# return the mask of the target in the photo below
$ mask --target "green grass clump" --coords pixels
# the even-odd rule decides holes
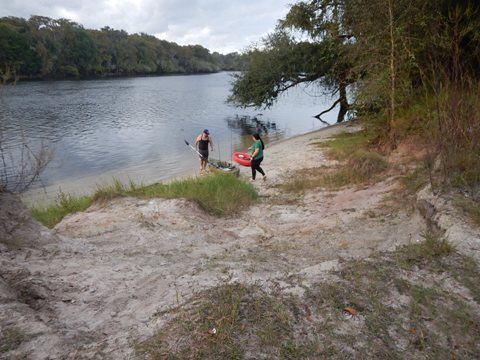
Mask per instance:
[[[86,210],[92,203],[92,198],[88,196],[75,196],[61,192],[57,197],[56,201],[52,204],[44,207],[34,207],[31,211],[33,217],[40,222],[49,228],[53,228],[58,223],[67,215],[69,214]]]
[[[231,174],[214,173],[210,175],[198,178],[191,178],[183,180],[177,180],[167,184],[139,185],[131,181],[127,185],[115,179],[112,184],[98,187],[95,193],[91,196],[82,196],[78,197],[62,193],[58,197],[54,204],[44,207],[36,207],[31,210],[33,217],[51,229],[68,214],[85,210],[94,202],[99,202],[111,200],[115,198],[128,196],[142,198],[164,198],[169,199],[182,198],[194,201],[203,209],[210,214],[223,216],[232,214],[254,203],[259,196],[252,185]]]
[[[233,175],[226,174],[215,173],[207,176],[182,180],[177,180],[170,183],[164,184],[159,183],[146,186],[138,186],[132,182],[128,185],[115,181],[113,185],[105,186],[97,189],[93,197],[94,201],[101,201],[110,199],[121,196],[130,196],[144,198],[155,198],[157,197],[170,199],[181,198],[192,200],[198,203],[200,207],[209,213],[216,215],[227,215],[232,214],[250,205],[256,200],[258,196],[253,186]]]

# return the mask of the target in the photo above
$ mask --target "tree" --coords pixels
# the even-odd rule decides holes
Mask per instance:
[[[21,74],[29,75],[38,71],[40,64],[39,60],[32,48],[33,43],[28,25],[25,20],[18,18],[11,18],[0,18],[0,75],[3,81],[15,80]]]
[[[301,2],[292,6],[285,19],[281,20],[275,32],[262,40],[259,45],[248,52],[249,62],[246,71],[235,76],[229,101],[244,106],[269,107],[276,101],[279,95],[290,88],[298,85],[315,83],[326,87],[332,95],[338,94],[338,98],[328,110],[319,113],[316,117],[320,118],[325,112],[330,111],[339,103],[340,107],[337,122],[342,122],[350,107],[347,97],[347,86],[354,82],[354,75],[351,70],[352,66],[349,59],[346,55],[346,49],[351,46],[349,42],[349,36],[341,31],[339,3],[335,2],[331,4],[327,1],[312,1],[308,3]],[[297,40],[295,35],[299,30],[307,35],[308,41]]]

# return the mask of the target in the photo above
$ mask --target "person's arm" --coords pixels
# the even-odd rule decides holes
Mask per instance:
[[[199,137],[198,135],[195,141],[195,149],[199,150],[198,149],[198,142],[199,142],[201,138],[201,134]]]
[[[213,141],[211,137],[209,137],[209,140],[211,151],[213,151]]]

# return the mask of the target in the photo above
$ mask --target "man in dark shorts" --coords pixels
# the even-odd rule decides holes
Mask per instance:
[[[213,143],[212,139],[209,135],[209,131],[208,129],[204,129],[204,130],[197,138],[195,142],[195,146],[198,151],[201,155],[200,160],[200,171],[202,172],[206,170],[207,163],[209,154],[209,152],[208,147],[210,143],[210,148],[212,152],[213,150]]]

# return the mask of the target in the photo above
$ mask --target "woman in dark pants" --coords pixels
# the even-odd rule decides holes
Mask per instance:
[[[252,176],[252,180],[255,181],[256,177],[256,171],[260,172],[263,176],[263,180],[266,180],[266,176],[263,170],[260,166],[260,164],[263,160],[263,151],[265,147],[263,142],[258,133],[251,136],[255,142],[249,149],[251,152],[252,159],[251,162]]]

